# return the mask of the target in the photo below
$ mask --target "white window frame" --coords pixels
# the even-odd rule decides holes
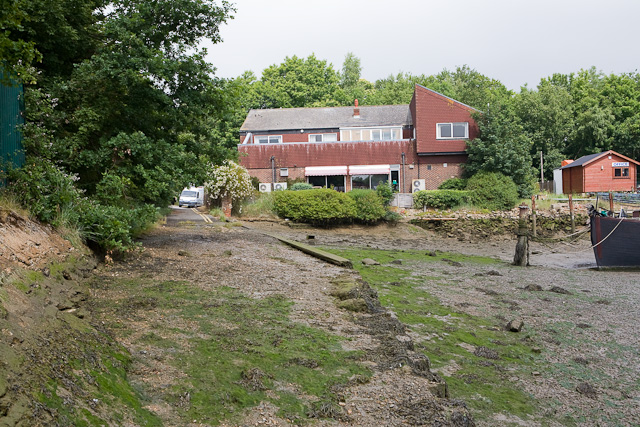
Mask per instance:
[[[282,135],[255,135],[254,138],[254,144],[265,144],[282,143]],[[266,138],[268,142],[260,142],[261,137],[262,139]],[[272,141],[273,138],[276,141]]]
[[[346,142],[353,141],[351,137],[352,136],[351,131],[359,131],[361,136],[363,131],[369,131],[370,139],[359,139],[355,141],[373,141],[377,142],[382,141],[393,141],[398,139],[392,137],[396,131],[401,141],[402,137],[402,126],[379,126],[377,127],[365,127],[343,128],[340,129],[341,136],[341,140]],[[384,139],[383,135],[386,130],[390,132],[391,139]],[[373,134],[374,132],[378,132],[381,137],[378,139],[374,139]]]
[[[338,137],[337,133],[327,133],[323,134],[309,134],[308,138],[310,143],[311,142],[337,142],[338,138]],[[328,141],[325,141],[325,137],[331,135],[335,138]],[[312,141],[312,137],[318,137],[316,136],[321,136],[321,141],[313,140]]]
[[[446,123],[436,123],[436,139],[452,140],[469,139],[469,126],[468,122],[452,122]],[[465,125],[465,136],[463,137],[453,136],[453,125]],[[443,137],[441,134],[441,126],[449,125],[451,136],[449,137]]]

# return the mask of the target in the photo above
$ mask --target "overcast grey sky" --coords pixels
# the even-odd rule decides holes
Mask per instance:
[[[465,64],[485,75],[499,80],[509,88],[518,91],[525,83],[534,88],[542,78],[557,73],[569,73],[593,66],[607,74],[633,72],[640,68],[640,0],[397,0],[233,0],[237,9],[235,18],[221,28],[223,43],[209,47],[208,59],[217,69],[216,76],[233,78],[250,69],[259,78],[266,67],[282,63],[286,56],[306,57],[312,54],[333,64],[334,69],[340,70],[346,53],[351,52],[361,59],[362,78],[372,81],[402,72],[430,75]]]

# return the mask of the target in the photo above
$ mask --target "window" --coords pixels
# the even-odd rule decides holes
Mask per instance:
[[[309,134],[309,142],[336,142],[337,140],[337,134],[335,133],[330,133],[328,134]]]
[[[377,128],[341,129],[341,141],[385,141],[402,140],[402,129],[399,127],[387,127],[385,128]]]
[[[629,168],[614,168],[614,178],[629,178]]]
[[[254,139],[254,143],[260,144],[277,143],[282,143],[282,136],[280,135],[264,135],[262,136],[255,136]]]
[[[334,176],[308,176],[308,183],[316,187],[332,188],[339,192],[345,192],[345,176],[336,175]]]
[[[389,182],[389,175],[383,174],[374,174],[370,175],[355,175],[351,176],[351,189],[376,189],[381,183],[385,182]]]
[[[468,125],[467,121],[462,123],[437,123],[437,139],[468,139]]]

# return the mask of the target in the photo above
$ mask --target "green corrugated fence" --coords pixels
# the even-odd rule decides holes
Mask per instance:
[[[5,74],[0,66],[0,185],[3,185],[4,173],[8,167],[20,167],[24,165],[25,160],[20,127],[24,122],[24,103],[23,88],[21,84]]]

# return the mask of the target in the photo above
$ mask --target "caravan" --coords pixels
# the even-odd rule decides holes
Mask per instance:
[[[184,206],[191,207],[196,207],[204,205],[204,187],[191,187],[189,188],[184,188],[180,195],[178,203],[180,207]]]

